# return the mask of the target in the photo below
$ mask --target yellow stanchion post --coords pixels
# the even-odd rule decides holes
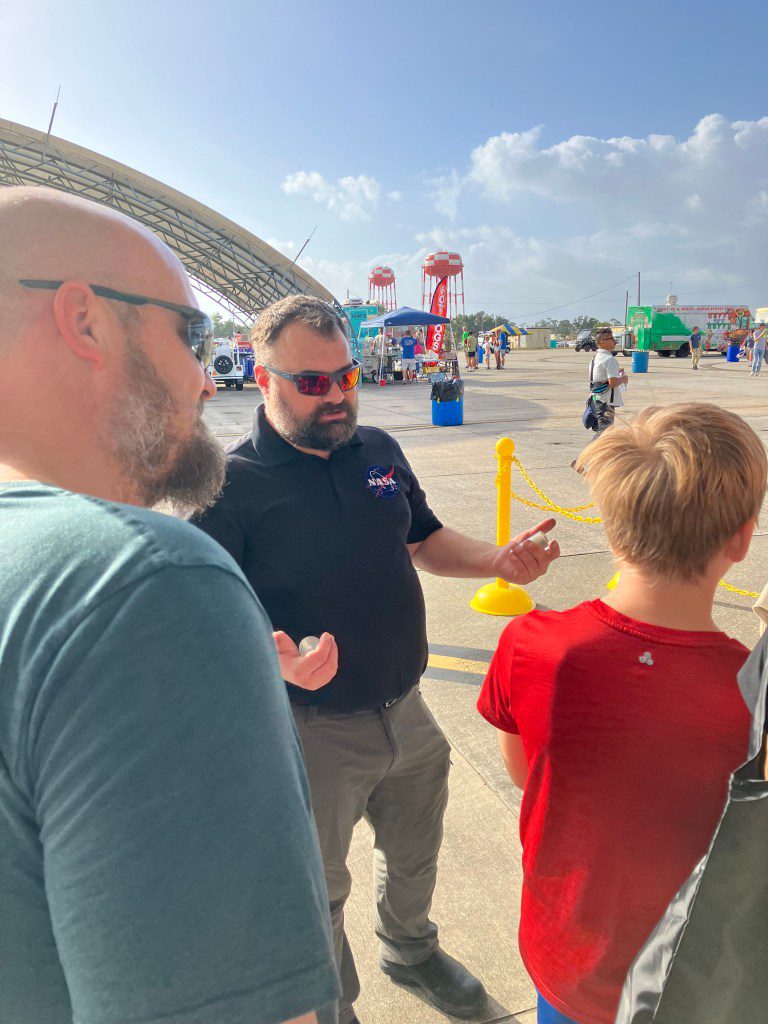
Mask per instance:
[[[524,588],[497,577],[495,583],[488,584],[480,588],[470,603],[471,608],[479,613],[511,617],[527,613],[535,608],[535,603]],[[511,510],[511,462],[515,449],[514,442],[509,438],[502,438],[495,444],[498,463],[497,486],[497,517],[496,544],[502,546],[509,542],[511,534],[510,522]]]

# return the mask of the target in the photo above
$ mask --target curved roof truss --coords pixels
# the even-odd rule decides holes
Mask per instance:
[[[232,314],[251,321],[267,304],[294,293],[311,294],[335,304],[331,293],[276,250],[251,233],[189,197],[133,169],[64,140],[0,118],[0,185],[44,185],[83,196],[118,210],[139,221],[155,232],[180,258],[197,287]]]

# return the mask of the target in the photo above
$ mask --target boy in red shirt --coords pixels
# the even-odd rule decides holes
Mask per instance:
[[[689,404],[644,410],[630,425],[615,426],[590,444],[578,461],[599,507],[610,545],[622,574],[611,595],[562,612],[532,612],[511,622],[503,633],[478,701],[479,712],[495,727],[512,782],[524,789],[520,822],[524,872],[519,939],[521,955],[539,993],[539,1024],[613,1024],[624,979],[634,958],[672,898],[708,848],[725,802],[729,776],[746,758],[751,718],[736,681],[748,649],[722,633],[711,619],[715,590],[726,570],[746,556],[766,488],[766,453],[760,440],[742,418],[713,405]]]

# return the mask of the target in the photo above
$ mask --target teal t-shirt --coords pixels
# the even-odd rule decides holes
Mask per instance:
[[[25,1024],[275,1024],[332,1002],[338,995],[325,885],[301,755],[265,612],[228,554],[200,530],[169,517],[32,483],[0,484],[0,1023]]]

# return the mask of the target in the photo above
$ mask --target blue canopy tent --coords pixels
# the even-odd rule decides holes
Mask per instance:
[[[405,306],[370,320],[364,321],[360,326],[360,333],[374,331],[382,331],[387,328],[398,327],[411,327],[428,326],[440,324],[448,324],[450,330],[450,319],[428,312]],[[379,376],[381,377],[384,355],[384,346],[382,345],[379,367]],[[458,364],[456,363],[455,375],[458,376]]]
[[[404,327],[425,326],[443,323],[450,323],[449,319],[438,315],[404,306],[373,319],[364,321],[361,325],[361,330],[382,329],[386,327]]]

